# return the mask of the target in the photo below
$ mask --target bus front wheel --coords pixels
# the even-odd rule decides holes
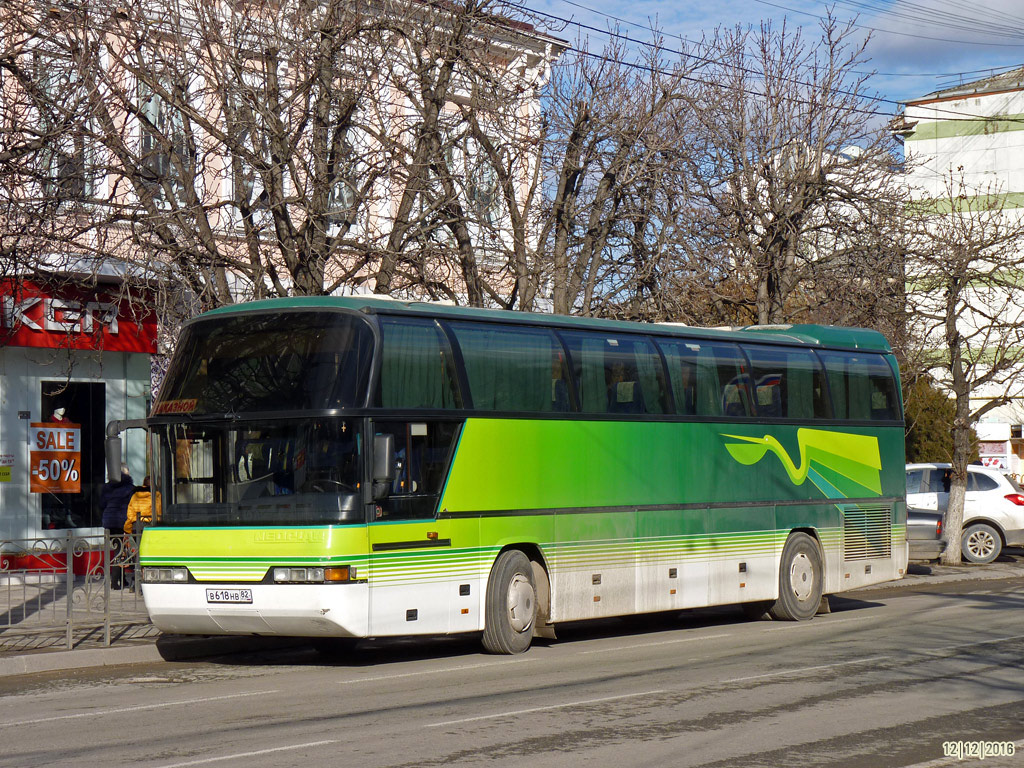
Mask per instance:
[[[779,597],[768,611],[775,620],[801,621],[811,619],[817,612],[823,594],[823,570],[821,554],[815,540],[805,533],[797,532],[789,536],[784,547],[780,564],[779,585]]]
[[[482,642],[488,652],[498,654],[515,654],[525,652],[531,644],[537,609],[537,599],[531,563],[525,554],[518,550],[507,550],[499,555],[492,568],[487,588]]]

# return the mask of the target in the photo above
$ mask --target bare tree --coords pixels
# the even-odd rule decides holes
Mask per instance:
[[[931,377],[952,395],[955,411],[952,428],[952,474],[948,506],[945,515],[945,534],[950,543],[942,557],[945,564],[958,564],[961,560],[961,539],[968,464],[974,448],[974,425],[989,411],[1009,403],[1014,395],[1019,395],[1019,380],[1024,371],[1024,287],[1019,280],[1024,264],[1024,225],[1013,211],[1000,211],[1001,194],[991,189],[980,196],[953,173],[946,181],[947,199],[918,205],[924,230],[908,263],[908,282],[913,287],[911,328],[931,355]],[[980,542],[986,536],[999,536],[998,531],[974,531]]]
[[[720,33],[713,45],[719,57],[709,65],[701,86],[695,153],[688,159],[702,236],[693,241],[706,256],[720,314],[763,324],[824,319],[860,325],[877,314],[871,296],[887,296],[895,309],[900,305],[893,294],[901,280],[900,247],[893,247],[906,191],[897,182],[902,169],[893,154],[893,139],[874,117],[874,100],[867,94],[867,75],[858,71],[864,60],[864,42],[855,42],[853,25],[841,27],[830,17],[822,23],[820,40],[806,40],[803,32],[763,25],[757,33],[736,31]],[[839,306],[836,299],[845,295],[854,299]]]
[[[817,45],[783,32],[722,35],[700,56],[668,52],[658,39],[634,58],[617,38],[597,54],[581,48],[564,56],[553,78],[546,79],[561,43],[524,23],[521,11],[493,0],[440,4],[388,0],[362,5],[340,0],[144,3],[116,10],[88,0],[76,5],[78,17],[46,37],[76,64],[76,86],[88,111],[73,122],[78,140],[94,150],[89,212],[65,236],[98,254],[128,259],[162,284],[164,318],[242,299],[356,289],[528,310],[552,305],[556,312],[710,323],[821,319],[855,323],[896,301],[900,249],[890,249],[896,197],[887,183],[898,166],[867,122],[870,103],[852,69],[861,55],[830,22]],[[763,74],[749,67],[742,51],[753,43]]]
[[[510,69],[496,52],[495,37],[509,26],[486,1],[469,0],[459,7],[389,1],[365,7],[342,1],[215,5],[187,0],[160,17],[147,7],[114,21],[118,45],[109,45],[114,61],[95,90],[104,143],[122,171],[123,197],[139,204],[124,207],[123,221],[159,262],[171,264],[201,304],[220,304],[242,297],[327,293],[365,283],[382,292],[414,291],[475,304],[484,304],[484,280],[479,269],[480,210],[469,202],[469,185],[453,163],[464,155],[467,113],[482,125],[481,81],[509,78]],[[520,101],[533,95],[525,73],[514,73]],[[545,69],[547,52],[536,40],[533,69]],[[506,47],[523,46],[523,32]]]
[[[592,53],[583,46],[564,56],[551,85],[543,127],[537,134],[542,145],[542,167],[531,188],[549,191],[524,198],[533,208],[523,211],[522,219],[533,222],[538,250],[534,284],[518,292],[526,308],[542,284],[548,284],[555,313],[663,319],[670,313],[662,306],[667,295],[661,273],[667,262],[678,264],[688,184],[680,158],[686,154],[686,115],[694,109],[693,68],[700,63],[683,55],[674,59],[658,44],[645,48],[635,61],[623,43],[615,36],[601,52]]]
[[[76,6],[49,6],[15,0],[0,8],[0,224],[0,287],[4,296],[2,324],[12,333],[22,321],[23,310],[38,300],[38,293],[58,297],[93,288],[103,266],[90,204],[100,172],[90,150],[88,135],[90,99],[81,73],[89,60],[88,50],[82,46],[83,12]],[[61,363],[70,365],[70,357],[54,353]]]

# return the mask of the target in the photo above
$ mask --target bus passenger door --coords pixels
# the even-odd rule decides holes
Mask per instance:
[[[452,547],[449,532],[450,521],[432,519],[428,521],[376,521],[369,524],[369,635],[376,636],[415,634],[444,634],[450,631],[450,591],[444,583],[444,567],[440,564]]]
[[[393,480],[385,495],[374,502],[369,525],[369,618],[371,635],[442,634],[451,631],[450,613],[452,609],[453,582],[457,580],[452,555],[451,520],[437,519],[437,505],[459,429],[457,421],[382,421],[373,424],[374,435],[389,434],[393,436],[395,449]]]

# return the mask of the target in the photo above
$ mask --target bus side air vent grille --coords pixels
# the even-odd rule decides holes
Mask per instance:
[[[843,546],[844,560],[849,561],[867,560],[879,558],[889,558],[891,554],[891,541],[892,533],[890,508],[885,507],[845,510],[843,514]]]

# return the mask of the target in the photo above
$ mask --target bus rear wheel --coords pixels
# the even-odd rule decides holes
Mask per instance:
[[[779,597],[768,611],[775,620],[799,621],[811,619],[816,613],[821,602],[823,590],[823,570],[821,554],[815,540],[805,533],[797,532],[789,536],[784,547],[780,564],[779,585]]]
[[[537,596],[530,559],[520,550],[507,550],[499,555],[492,568],[488,584],[485,603],[484,630],[482,640],[485,650],[495,654],[518,654],[526,651],[531,644],[537,609]]]

